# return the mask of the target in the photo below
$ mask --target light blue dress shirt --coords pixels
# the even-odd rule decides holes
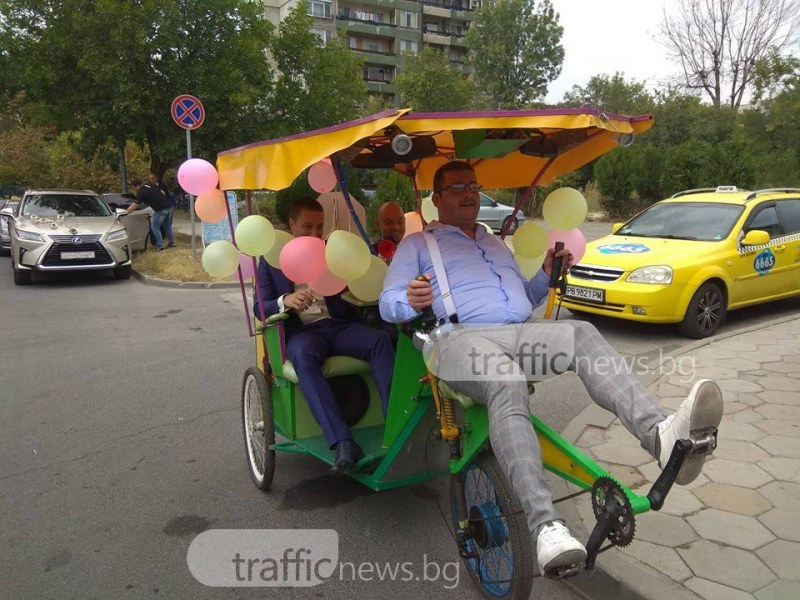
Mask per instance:
[[[548,293],[549,278],[542,269],[529,281],[523,276],[511,252],[503,241],[478,225],[474,241],[459,228],[434,221],[425,228],[434,235],[439,247],[460,323],[479,323],[492,324],[524,322],[529,318],[534,307],[541,303]],[[434,298],[433,309],[438,319],[445,318],[445,309],[429,252],[422,233],[414,233],[403,239],[400,243],[389,267],[380,298],[380,313],[384,320],[397,323],[409,321],[420,314],[409,305],[406,290],[410,281],[422,274],[430,274]]]

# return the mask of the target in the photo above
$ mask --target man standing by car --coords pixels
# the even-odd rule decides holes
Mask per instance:
[[[173,204],[157,183],[155,176],[151,173],[146,184],[139,179],[132,180],[132,186],[136,193],[136,199],[128,208],[126,212],[128,214],[141,208],[145,205],[150,206],[154,212],[151,222],[151,230],[156,251],[164,250],[162,231],[162,226],[169,241],[168,247],[175,247],[175,241],[172,226]]]

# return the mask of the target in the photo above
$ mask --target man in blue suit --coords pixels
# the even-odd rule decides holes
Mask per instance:
[[[322,363],[332,355],[344,355],[368,361],[371,365],[373,377],[383,405],[384,415],[387,411],[395,353],[388,333],[355,322],[356,314],[351,305],[341,298],[341,294],[323,297],[310,290],[308,284],[294,284],[280,270],[270,265],[261,257],[258,270],[258,283],[264,313],[255,294],[254,313],[260,319],[281,312],[288,312],[289,317],[285,322],[286,350],[296,372],[302,392],[330,447],[335,450],[334,473],[342,473],[352,466],[363,454],[343,418],[331,388],[321,371]],[[289,229],[294,237],[311,236],[322,238],[324,218],[323,209],[319,202],[309,197],[302,197],[293,203],[289,217]]]

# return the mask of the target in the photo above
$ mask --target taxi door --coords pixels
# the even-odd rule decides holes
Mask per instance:
[[[788,270],[788,276],[785,280],[785,291],[789,293],[800,292],[800,198],[780,200],[776,204],[781,223],[783,239],[783,243],[786,247],[785,251],[789,265]]]
[[[731,257],[730,268],[734,286],[729,292],[731,305],[766,299],[784,293],[791,264],[791,255],[781,236],[781,227],[775,202],[771,201],[755,207],[747,218],[737,237],[736,255]],[[757,246],[742,246],[741,240],[750,230],[764,230],[770,235],[769,243]]]

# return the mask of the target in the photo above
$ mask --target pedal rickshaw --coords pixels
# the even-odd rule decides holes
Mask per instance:
[[[411,178],[419,200],[419,189],[431,189],[434,170],[453,157],[469,161],[474,167],[479,180],[486,188],[528,188],[515,209],[524,204],[535,185],[543,185],[617,147],[653,125],[650,115],[630,118],[583,108],[481,113],[413,113],[406,110],[391,110],[328,128],[229,150],[217,155],[221,190],[245,190],[250,208],[250,191],[285,189],[311,165],[330,158],[346,201],[353,212],[342,170],[343,162],[357,168],[391,168]],[[428,372],[421,353],[413,343],[413,329],[426,327],[421,318],[399,335],[388,414],[385,419],[366,362],[335,355],[322,365],[325,377],[360,376],[369,388],[369,404],[350,426],[365,455],[347,475],[375,491],[385,490],[449,475],[452,522],[459,553],[472,579],[485,596],[497,598],[528,598],[535,575],[533,541],[520,506],[489,445],[488,411]],[[303,398],[294,369],[286,357],[282,322],[288,315],[279,312],[250,329],[255,341],[256,364],[245,372],[242,393],[244,439],[250,475],[257,488],[268,490],[274,477],[277,452],[305,454],[332,465],[335,458]],[[713,434],[701,441],[679,440],[661,474],[646,496],[635,494],[536,416],[532,416],[546,469],[590,494],[596,523],[587,543],[586,569],[593,568],[598,553],[614,545],[625,546],[633,539],[635,514],[660,509],[688,452],[710,451],[715,441]],[[431,436],[442,442],[439,453],[431,457],[427,443]],[[556,575],[565,577],[580,570],[574,567]],[[356,220],[360,233],[367,239],[362,225]]]

